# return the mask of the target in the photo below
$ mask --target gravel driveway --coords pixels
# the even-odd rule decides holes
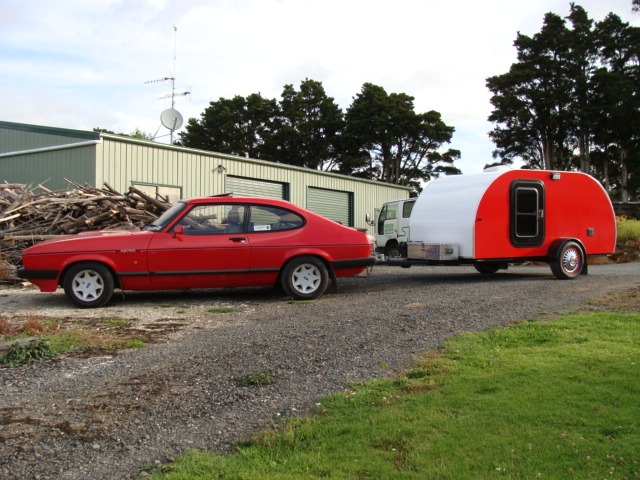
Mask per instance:
[[[62,293],[44,294],[32,289],[0,289],[0,315],[7,318],[31,314],[55,318],[101,316],[135,318],[142,328],[172,325],[163,335],[163,342],[112,356],[61,359],[17,368],[0,368],[0,479],[124,479],[140,477],[151,466],[160,466],[190,448],[228,451],[238,439],[284,416],[304,415],[322,395],[345,389],[350,382],[393,374],[410,366],[416,355],[438,346],[446,338],[465,331],[478,331],[519,319],[552,318],[555,313],[595,308],[584,301],[640,286],[640,264],[590,266],[590,273],[573,281],[555,280],[547,266],[519,266],[495,275],[480,275],[471,267],[375,267],[370,275],[343,279],[338,292],[329,292],[314,302],[292,302],[272,289],[145,293],[127,293],[125,300],[118,296],[104,309],[82,310],[72,308]],[[240,386],[236,379],[265,369],[275,374],[275,382],[267,387]],[[233,307],[232,313],[211,313],[212,307]]]

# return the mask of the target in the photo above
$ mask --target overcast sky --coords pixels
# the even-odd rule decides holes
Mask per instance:
[[[486,134],[494,126],[486,121],[491,109],[485,78],[505,73],[517,58],[513,42],[518,31],[529,36],[540,31],[545,13],[552,12],[564,17],[570,13],[570,1],[545,0],[287,0],[0,0],[0,120],[5,121],[83,130],[102,128],[128,134],[137,128],[167,143],[169,130],[161,126],[160,113],[171,106],[171,99],[157,99],[172,93],[171,82],[144,83],[164,77],[175,77],[175,92],[190,90],[191,95],[176,97],[176,108],[184,118],[199,118],[211,101],[256,93],[279,100],[284,85],[292,84],[297,88],[305,78],[320,81],[344,112],[366,81],[381,86],[389,93],[405,93],[414,97],[416,112],[439,111],[444,122],[457,130],[449,147],[461,150],[463,158],[456,164],[466,173],[479,172],[491,159],[493,144]],[[640,14],[631,13],[631,0],[576,0],[596,22],[612,12],[633,25],[640,25]]]

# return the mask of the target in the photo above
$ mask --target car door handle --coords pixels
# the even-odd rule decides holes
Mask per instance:
[[[230,237],[229,240],[233,242],[244,242],[246,241],[246,237]]]

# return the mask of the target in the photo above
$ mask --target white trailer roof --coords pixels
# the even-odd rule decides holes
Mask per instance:
[[[465,258],[474,258],[474,226],[479,203],[484,194],[495,179],[506,172],[503,168],[475,174],[458,175],[441,177],[427,184],[414,205],[410,219],[410,231],[411,241],[428,243],[449,244],[457,244],[459,248],[459,256]]]

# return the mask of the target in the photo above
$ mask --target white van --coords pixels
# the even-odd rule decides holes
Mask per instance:
[[[407,253],[406,249],[406,245],[410,238],[409,220],[416,198],[407,199],[392,201],[384,203],[374,223],[375,237],[377,245],[376,252],[382,254],[389,258],[398,257],[406,257]]]

